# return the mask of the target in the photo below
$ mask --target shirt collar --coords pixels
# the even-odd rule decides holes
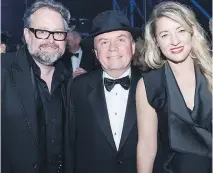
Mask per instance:
[[[65,64],[64,66],[64,62],[60,61],[60,59],[54,64],[55,68],[54,76],[58,76],[56,77],[59,78],[60,81],[63,81],[68,75],[72,73],[72,70],[68,68],[66,68]],[[32,67],[33,70],[36,76],[40,78],[41,72],[39,67],[36,63],[34,59],[32,57],[27,49],[26,50],[26,54],[30,69]]]
[[[103,78],[106,78],[104,77],[111,79],[119,79],[124,77],[127,76],[131,77],[131,67],[129,67],[120,77],[116,78],[112,77],[104,71],[103,74]]]

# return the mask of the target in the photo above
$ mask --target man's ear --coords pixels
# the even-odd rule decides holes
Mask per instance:
[[[132,41],[132,50],[133,56],[135,53],[136,45],[135,41]]]
[[[93,50],[93,51],[97,59],[98,57],[98,55],[97,57],[98,53],[97,51],[94,47]]]
[[[94,45],[93,51],[97,59],[98,59],[98,52],[96,46],[95,37],[93,41],[93,47]]]
[[[30,31],[26,28],[24,28],[24,39],[27,44],[29,41],[29,36],[30,38],[29,32]]]

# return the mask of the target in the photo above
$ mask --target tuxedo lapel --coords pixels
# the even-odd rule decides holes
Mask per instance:
[[[91,84],[92,89],[90,93],[89,94],[89,100],[92,108],[97,119],[101,129],[106,137],[108,141],[115,150],[117,150],[115,144],[112,134],[109,118],[107,108],[106,101],[104,93],[104,89],[102,77],[102,70],[98,70],[96,76],[92,79],[91,80],[92,83]]]
[[[132,128],[136,122],[136,109],[135,96],[137,83],[140,77],[140,74],[138,70],[133,67],[132,66],[131,75],[131,82],[129,94],[128,98],[126,111],[124,123],[123,128],[120,144],[119,149],[120,151],[125,142],[128,136],[132,129]]]
[[[35,145],[37,150],[38,150],[37,128],[37,119],[35,103],[33,92],[33,88],[32,81],[30,75],[29,64],[28,66],[26,55],[24,51],[20,50],[20,51],[17,56],[17,61],[14,61],[11,68],[11,73],[14,86],[15,87],[17,91],[17,95],[21,105],[21,109],[22,109],[25,121],[26,122]]]
[[[82,59],[81,60],[79,66],[79,67],[84,69],[85,67],[85,61],[84,63],[85,59],[84,57],[85,55],[84,56],[85,53],[82,49],[82,53],[81,57],[78,57]]]
[[[96,57],[94,55],[91,50],[86,49],[82,48],[82,52],[81,61],[79,67],[82,68],[88,72],[95,71],[93,70],[97,69],[95,66],[95,61]]]
[[[90,56],[92,55],[88,54],[90,53],[82,49],[82,53],[81,60],[79,66],[79,67],[84,69],[85,70],[89,72],[92,70],[92,60]]]

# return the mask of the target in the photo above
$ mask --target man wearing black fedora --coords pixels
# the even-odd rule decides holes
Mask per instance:
[[[135,45],[134,38],[141,35],[141,29],[131,27],[127,17],[119,11],[111,10],[102,13],[95,17],[93,21],[92,33],[85,41],[94,43],[94,51],[103,69],[101,69],[76,77],[72,91],[75,115],[75,173],[136,173],[136,156],[137,134],[136,112],[135,97],[136,85],[141,75],[139,70],[131,66],[132,57],[135,51]]]

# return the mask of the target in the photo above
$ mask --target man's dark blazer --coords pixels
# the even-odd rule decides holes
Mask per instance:
[[[17,52],[13,53],[9,53],[2,56],[2,68],[1,75],[2,77],[1,86],[1,149],[2,153],[1,162],[2,173],[38,173],[40,165],[38,158],[38,133],[36,108],[34,98],[32,81],[30,75],[30,70],[27,59],[25,49],[24,47]],[[64,168],[64,172],[71,173],[72,167],[72,157],[71,144],[70,138],[71,138],[69,126],[71,118],[67,115],[65,117],[66,121],[63,129],[65,137],[64,146],[65,153]],[[66,99],[66,86],[64,85],[62,93],[64,101]],[[70,79],[70,84],[72,83]]]
[[[73,102],[74,104],[76,128],[75,129],[76,136],[75,143],[75,173],[136,173],[136,148],[138,136],[137,132],[136,113],[135,95],[137,83],[141,75],[139,71],[132,67],[131,74],[131,84],[128,99],[126,112],[121,140],[119,150],[117,151],[114,141],[110,125],[106,103],[102,75],[103,71],[100,69],[87,74],[83,74],[75,79],[72,91]]]
[[[80,66],[78,67],[82,68],[88,72],[95,71],[93,70],[97,69],[97,62],[95,54],[92,51],[92,47],[91,49],[87,48],[81,47],[82,51],[82,58],[81,56]],[[71,58],[72,54],[66,49],[66,50],[62,58],[62,59],[65,63],[65,64],[68,68],[72,68],[72,63]]]

